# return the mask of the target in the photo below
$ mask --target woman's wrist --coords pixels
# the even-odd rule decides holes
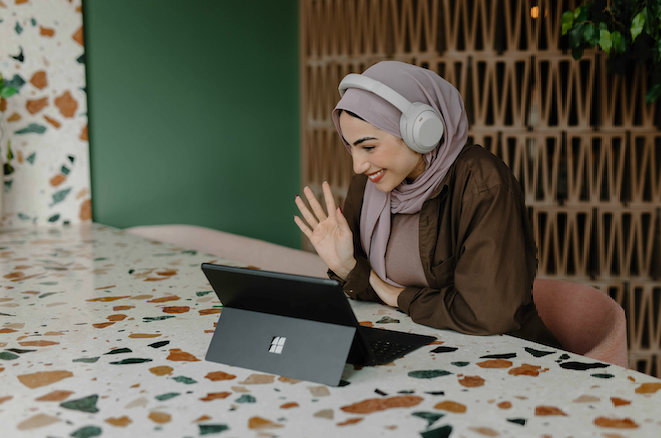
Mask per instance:
[[[331,269],[333,272],[345,281],[347,281],[348,277],[351,272],[355,267],[357,265],[357,261],[353,257],[346,265],[339,267],[336,269]]]
[[[399,287],[393,286],[387,283],[379,277],[374,270],[371,270],[369,282],[373,289],[385,304],[397,308],[398,306],[398,297],[404,289]]]

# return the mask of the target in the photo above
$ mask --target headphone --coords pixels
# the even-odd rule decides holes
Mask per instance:
[[[391,88],[378,81],[363,75],[351,73],[345,76],[339,86],[339,92],[342,97],[348,88],[355,88],[372,92],[393,105],[402,113],[400,120],[400,132],[403,140],[409,148],[416,152],[424,154],[433,150],[439,143],[443,135],[444,127],[440,116],[430,105],[419,102],[410,102]]]

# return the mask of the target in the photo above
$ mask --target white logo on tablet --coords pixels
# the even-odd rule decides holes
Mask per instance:
[[[286,340],[286,337],[273,337],[269,351],[270,353],[281,354],[283,348]]]

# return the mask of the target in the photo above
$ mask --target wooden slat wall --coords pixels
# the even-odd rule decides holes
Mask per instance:
[[[629,328],[630,367],[657,376],[661,375],[661,221],[661,106],[645,104],[646,71],[632,68],[627,78],[607,73],[605,53],[593,50],[586,51],[582,59],[576,62],[566,48],[567,40],[561,36],[561,12],[576,7],[579,1],[523,0],[300,0],[301,130],[302,182],[320,195],[322,181],[329,181],[338,202],[343,202],[352,173],[351,158],[336,135],[330,112],[339,98],[337,86],[345,74],[362,71],[380,60],[399,60],[432,69],[456,86],[463,95],[469,117],[471,138],[503,159],[511,168],[524,189],[538,247],[538,278],[560,278],[597,287],[615,298],[627,312]]]

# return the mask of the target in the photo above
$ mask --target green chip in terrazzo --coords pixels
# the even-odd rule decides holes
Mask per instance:
[[[180,395],[180,393],[168,393],[160,395],[154,397],[159,401],[163,401],[171,399]]]
[[[97,362],[99,358],[100,357],[94,357],[90,358],[82,358],[74,359],[73,362],[93,363]]]
[[[0,359],[5,360],[14,360],[18,358],[19,358],[19,356],[15,354],[8,352],[4,351],[6,352],[0,352]]]
[[[140,358],[131,358],[127,359],[124,359],[120,361],[114,362],[110,362],[110,364],[122,365],[129,364],[138,364],[152,361],[152,359]]]
[[[92,395],[84,398],[61,403],[60,406],[64,408],[73,410],[77,410],[85,412],[95,413],[99,411],[96,405],[98,399],[98,395]]]
[[[94,426],[86,426],[74,432],[69,436],[76,438],[89,438],[101,435],[102,433],[101,428]]]
[[[418,371],[412,371],[408,373],[409,378],[410,377],[424,379],[429,379],[437,377],[444,376],[452,374],[451,372],[443,370],[420,370]]]
[[[235,401],[238,403],[255,403],[256,401],[255,397],[252,396],[248,394],[245,394],[243,395]]]
[[[188,384],[193,384],[198,382],[196,380],[183,376],[177,376],[179,377],[175,377],[172,379],[178,382]]]
[[[200,430],[200,435],[212,434],[219,433],[221,432],[229,429],[229,427],[223,424],[209,424],[205,425],[198,425]]]

